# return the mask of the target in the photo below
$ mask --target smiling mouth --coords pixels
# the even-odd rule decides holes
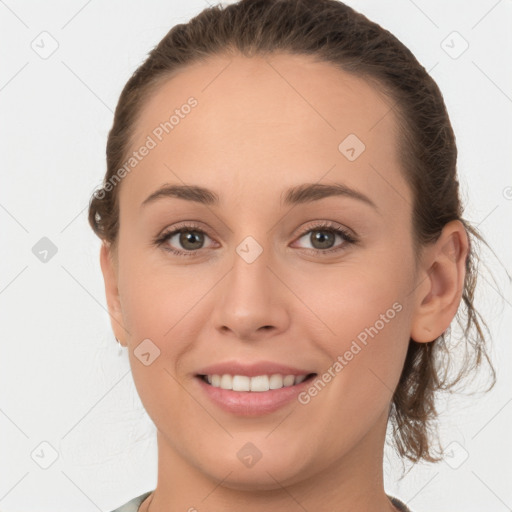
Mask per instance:
[[[198,377],[210,386],[232,391],[245,392],[265,392],[280,389],[284,387],[292,387],[314,378],[318,374],[314,373],[300,375],[286,375],[280,374],[262,375],[251,377],[243,375],[234,375],[226,374],[220,375],[216,374],[210,375],[198,375]]]

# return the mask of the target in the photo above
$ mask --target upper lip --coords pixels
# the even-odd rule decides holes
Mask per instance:
[[[207,366],[198,371],[198,375],[222,375],[226,374],[235,375],[240,375],[252,377],[262,375],[270,375],[274,374],[289,375],[307,375],[314,372],[269,361],[261,361],[250,363],[244,363],[237,361],[227,361]]]

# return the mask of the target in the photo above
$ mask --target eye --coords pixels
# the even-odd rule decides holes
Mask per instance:
[[[338,252],[344,250],[347,244],[355,244],[357,241],[355,237],[350,234],[347,230],[337,223],[322,221],[310,227],[300,236],[299,240],[303,238],[314,246],[311,248],[306,247],[306,249],[312,251],[316,254]],[[336,237],[338,237],[344,242],[340,245],[334,245]]]
[[[198,225],[188,223],[164,232],[153,241],[158,246],[163,246],[164,250],[168,251],[179,256],[195,256],[198,251],[203,248],[205,238],[211,238]],[[180,247],[186,250],[174,249],[171,244]]]
[[[313,244],[312,248],[301,248],[316,254],[328,254],[341,251],[345,249],[347,244],[353,244],[357,243],[357,239],[346,229],[342,226],[336,223],[327,221],[320,221],[308,227],[307,231],[303,232],[299,239],[305,238],[307,242]],[[169,229],[165,231],[159,236],[154,239],[154,244],[175,255],[181,257],[196,256],[199,251],[204,248],[205,238],[210,238],[207,234],[199,225],[191,223],[187,223]],[[342,244],[334,245],[337,236],[342,240]]]

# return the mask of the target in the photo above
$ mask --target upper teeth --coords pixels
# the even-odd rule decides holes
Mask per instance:
[[[215,374],[206,376],[208,382],[213,386],[228,390],[239,391],[252,391],[263,392],[272,389],[278,389],[283,387],[287,387],[298,384],[305,380],[308,375],[302,375],[298,376],[292,375],[288,375],[284,376],[280,374],[267,375],[263,375],[252,377],[240,375],[236,375],[232,376],[228,374],[220,375]]]

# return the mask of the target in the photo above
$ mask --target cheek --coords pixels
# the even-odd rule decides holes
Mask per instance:
[[[131,349],[137,355],[139,345],[146,343],[150,352],[154,349],[156,356],[153,365],[165,372],[165,369],[174,376],[178,371],[177,366],[185,352],[189,351],[192,347],[191,340],[197,339],[201,326],[200,317],[208,317],[202,311],[201,297],[207,293],[209,287],[199,283],[197,278],[186,279],[168,276],[155,272],[141,272],[135,277],[131,279],[124,289],[125,297],[123,304],[123,314],[127,319],[130,332],[129,338]],[[167,374],[168,379],[172,378]]]
[[[130,347],[129,353],[133,376],[137,389],[148,412],[156,423],[158,417],[169,414],[179,406],[180,401],[186,401],[186,394],[175,379],[182,376],[178,366],[186,354],[194,348],[194,340],[198,340],[205,318],[210,318],[205,308],[209,292],[219,277],[206,275],[201,279],[193,265],[180,267],[162,264],[162,259],[154,263],[148,257],[133,251],[130,255],[125,254],[120,274],[123,315],[127,327],[130,333],[128,338]],[[144,364],[144,359],[151,361],[149,365]],[[174,404],[170,409],[166,404]],[[149,356],[141,356],[149,352]]]
[[[301,289],[298,293],[307,298],[307,304],[311,305],[313,326],[318,326],[312,336],[316,340],[322,351],[328,356],[330,373],[337,376],[331,380],[337,382],[333,389],[352,387],[352,398],[367,396],[371,403],[377,395],[381,401],[390,397],[399,377],[409,342],[410,327],[411,273],[405,261],[399,267],[392,258],[387,266],[381,260],[365,266],[366,270],[359,268],[340,268],[338,272],[330,272],[326,286],[311,287],[311,282],[320,283],[320,275],[301,280]]]
[[[148,249],[144,252],[136,249],[128,253],[126,250],[122,258],[123,265],[120,269],[120,291],[124,316],[130,326],[131,336],[136,343],[141,336],[161,340],[172,335],[174,331],[179,330],[179,320],[191,311],[208,289],[202,280],[197,279],[197,271],[193,270],[193,265],[185,265],[181,266],[166,264],[165,256],[157,249]]]
[[[185,411],[190,399],[182,386],[186,387],[187,383],[182,381],[178,366],[185,353],[193,347],[191,340],[197,339],[198,323],[192,321],[197,316],[199,309],[195,308],[201,295],[196,287],[179,279],[171,279],[154,270],[147,269],[131,275],[124,288],[125,298],[123,305],[123,314],[128,318],[130,347],[129,354],[133,378],[139,395],[148,414],[156,425],[164,425],[175,433],[173,439],[180,439],[180,432],[185,431],[193,425],[183,425],[188,421],[186,417],[176,422],[176,411]]]
[[[375,265],[364,272],[354,269],[330,274],[329,285],[323,288],[316,287],[314,294],[309,287],[308,304],[315,304],[315,313],[323,322],[314,319],[314,325],[320,329],[312,333],[312,338],[325,357],[326,363],[320,374],[301,397],[303,417],[314,417],[317,424],[325,427],[322,436],[309,454],[312,459],[319,453],[329,453],[333,460],[359,442],[376,423],[387,416],[392,397],[400,376],[409,341],[410,306],[406,302],[408,287],[405,269],[379,268]],[[304,429],[315,428],[305,424]],[[310,429],[303,434],[310,435]]]

